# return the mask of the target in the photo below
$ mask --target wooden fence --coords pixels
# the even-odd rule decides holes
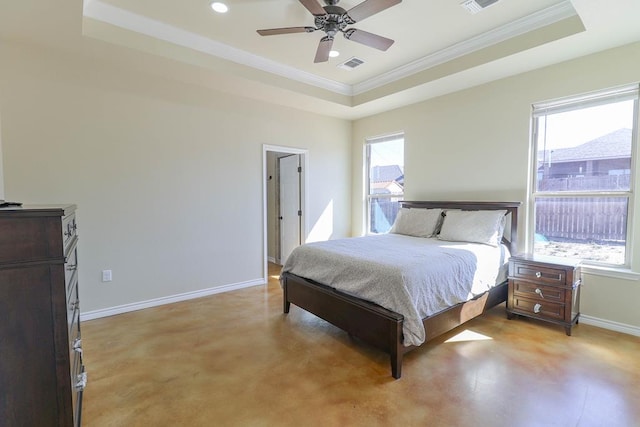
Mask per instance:
[[[628,199],[624,197],[602,198],[537,198],[535,206],[536,212],[536,219],[535,232],[551,240],[574,241],[587,241],[599,243],[622,243],[626,242]]]
[[[392,198],[372,198],[370,202],[371,215],[370,232],[377,233],[384,233],[388,231],[395,221],[399,208],[399,202],[403,199],[399,197],[394,197]]]
[[[621,174],[619,175],[611,175],[589,176],[558,178],[544,178],[538,181],[538,191],[552,191],[556,192],[563,191],[627,191],[630,187],[631,174]]]

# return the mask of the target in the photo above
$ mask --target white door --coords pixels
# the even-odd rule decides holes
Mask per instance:
[[[300,155],[293,155],[289,156],[278,158],[279,182],[279,188],[280,252],[280,263],[283,264],[295,247],[301,245],[301,182]]]

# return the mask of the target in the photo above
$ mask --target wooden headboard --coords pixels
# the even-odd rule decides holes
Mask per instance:
[[[435,208],[446,209],[473,210],[506,210],[508,219],[510,220],[510,239],[502,238],[508,244],[510,252],[514,254],[518,252],[517,243],[517,239],[518,233],[517,229],[518,221],[518,209],[521,205],[521,202],[492,202],[456,201],[401,201],[401,205],[406,208],[416,208],[431,209]]]

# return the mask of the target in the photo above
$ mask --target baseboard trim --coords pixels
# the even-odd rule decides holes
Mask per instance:
[[[275,257],[268,257],[268,262],[270,262],[276,264],[277,262]]]
[[[144,309],[193,299],[241,289],[265,284],[265,279],[257,279],[248,281],[190,292],[133,303],[102,309],[85,312],[80,315],[82,321],[86,321],[125,313]]]
[[[579,318],[579,323],[585,324],[602,328],[640,337],[640,327],[624,324],[608,320],[593,317],[581,314]]]

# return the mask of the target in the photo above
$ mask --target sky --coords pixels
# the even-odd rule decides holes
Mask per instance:
[[[566,148],[573,147],[592,140],[622,128],[633,129],[634,101],[630,100],[612,104],[608,104],[584,109],[555,114],[547,116],[546,131],[546,149]],[[544,120],[540,120],[539,138],[544,138],[545,134]],[[545,139],[540,139],[541,143]],[[542,144],[538,147],[542,149]]]
[[[401,138],[395,141],[376,143],[371,144],[371,164],[380,166],[385,165],[400,165],[403,169],[404,163],[404,139]]]

